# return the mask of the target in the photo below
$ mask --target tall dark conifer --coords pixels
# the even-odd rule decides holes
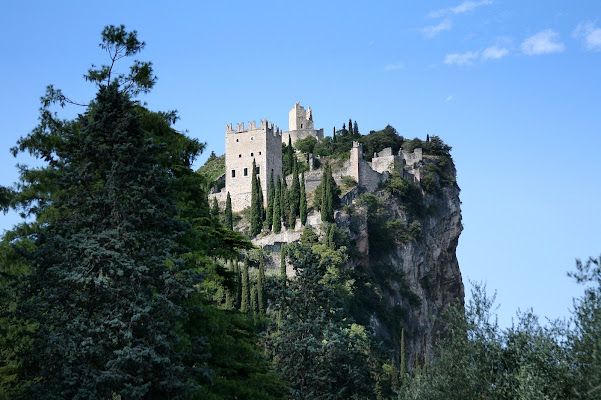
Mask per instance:
[[[256,163],[254,159],[253,160],[251,172],[251,193],[250,216],[250,232],[252,236],[258,235],[261,231],[262,226],[261,217],[261,212],[259,206],[259,199],[260,199],[258,190],[259,190],[256,173]]]
[[[349,122],[348,127],[349,135],[352,136],[353,136],[353,133],[354,135],[352,121],[349,117]]]
[[[265,222],[265,216],[264,199],[260,177],[257,177],[257,191],[258,195],[257,206],[257,210],[260,217],[260,222],[262,227],[264,220]]]
[[[274,200],[275,194],[274,175],[272,170],[270,177],[268,191],[267,199],[267,203],[266,220],[267,230],[271,230],[273,225],[273,218]]]
[[[298,173],[298,167],[296,161],[294,164],[293,177],[291,186],[289,194],[290,207],[289,218],[289,224],[291,228],[294,228],[295,222],[299,214],[300,202],[300,185]]]
[[[354,127],[353,132],[355,136],[360,136],[360,133],[358,127],[357,121],[354,121]]]
[[[281,180],[279,175],[276,180],[276,189],[274,193],[273,221],[273,232],[278,234],[281,230],[281,193],[282,189]]]
[[[233,219],[232,210],[231,197],[229,192],[228,191],[226,200],[225,217],[225,224],[227,229],[232,230],[233,230]]]
[[[265,280],[265,268],[263,255],[261,254],[259,262],[259,267],[257,285],[257,294],[258,312],[263,314],[265,310],[265,305],[263,295],[263,287]]]
[[[240,311],[245,313],[250,311],[250,292],[249,281],[248,260],[245,260],[243,264],[242,275],[242,286]]]
[[[212,202],[211,213],[211,214],[215,220],[219,220],[219,216],[220,212],[219,211],[219,207],[218,203],[217,198],[214,197]]]
[[[301,176],[300,197],[300,202],[299,211],[301,223],[303,225],[305,225],[307,221],[307,201],[305,183],[304,171]]]
[[[288,188],[286,178],[282,178],[282,197],[281,208],[282,206],[281,216],[283,224],[288,228],[289,226],[290,200],[290,194]]]
[[[289,134],[288,140],[288,144],[286,153],[286,157],[287,161],[286,160],[287,169],[284,174],[284,178],[291,173],[292,173],[294,156],[294,151],[291,140],[291,136]]]

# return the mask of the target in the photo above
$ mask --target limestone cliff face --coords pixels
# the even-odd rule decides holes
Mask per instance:
[[[341,213],[337,215],[337,224],[349,230],[361,255],[350,263],[349,268],[367,268],[371,273],[384,306],[387,310],[374,310],[371,314],[369,323],[377,339],[382,340],[387,348],[398,356],[400,352],[400,332],[404,327],[407,363],[410,368],[415,365],[415,356],[422,365],[425,358],[432,359],[433,347],[441,327],[439,314],[451,304],[464,301],[464,288],[455,250],[462,230],[459,189],[456,185],[441,188],[440,195],[425,195],[424,200],[429,211],[424,217],[415,219],[422,225],[419,239],[390,244],[390,249],[375,254],[370,242],[370,233],[366,210],[359,205],[351,216]],[[385,220],[408,221],[404,204],[384,190],[380,190],[375,193],[384,205]]]

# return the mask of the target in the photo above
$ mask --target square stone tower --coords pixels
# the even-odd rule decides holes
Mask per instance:
[[[231,124],[226,126],[226,146],[225,150],[226,182],[225,190],[230,193],[233,211],[238,212],[249,206],[251,202],[251,182],[252,164],[254,158],[258,172],[256,176],[260,178],[265,203],[267,200],[268,185],[272,170],[275,178],[281,175],[282,167],[282,134],[279,128],[265,119],[260,122],[261,126],[257,127],[255,122],[249,122],[247,130],[242,123],[237,125],[235,130]]]
[[[323,140],[323,129],[315,130],[314,125],[312,111],[310,107],[306,110],[297,102],[289,112],[289,131],[282,133],[282,141],[287,145],[289,136],[293,145],[298,140],[309,136],[313,136],[319,140]]]

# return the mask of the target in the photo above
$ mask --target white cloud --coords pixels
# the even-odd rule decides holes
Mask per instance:
[[[483,0],[479,1],[466,1],[454,7],[451,7],[430,12],[428,17],[438,18],[448,14],[458,14],[465,13],[471,11],[480,6],[485,5],[489,5],[493,3],[492,0]]]
[[[593,51],[601,51],[601,28],[597,28],[594,23],[588,22],[584,23],[580,23],[573,32],[573,36],[577,38],[583,38],[586,49]]]
[[[390,71],[402,69],[404,68],[404,64],[402,63],[397,63],[393,64],[388,64],[385,66],[385,70],[388,71]]]
[[[376,42],[372,40],[368,42],[368,46],[373,46],[375,43]]]
[[[482,54],[482,59],[484,60],[499,59],[505,56],[509,53],[508,49],[496,46],[492,46],[485,49]]]
[[[463,53],[447,54],[444,60],[444,64],[463,66],[467,66],[472,65],[479,55],[479,52],[468,52]]]
[[[448,95],[445,100],[445,103],[447,103],[453,100],[453,95]]]
[[[563,52],[565,48],[564,44],[559,41],[559,34],[549,29],[540,32],[524,40],[521,45],[522,52],[527,55],[536,55]]]
[[[443,31],[450,30],[452,26],[451,21],[447,19],[446,19],[441,22],[441,23],[437,25],[429,26],[422,28],[421,31],[426,37],[431,38],[435,37],[437,35],[441,32]]]

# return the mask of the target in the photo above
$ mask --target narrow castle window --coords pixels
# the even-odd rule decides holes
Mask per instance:
[[[256,167],[256,174],[260,174],[260,167]]]
[[[248,174],[248,168],[244,168],[244,176],[247,176]]]
[[[260,150],[259,153],[260,156],[262,154]]]
[[[252,142],[254,139],[254,137],[249,138],[251,139]]]
[[[301,130],[303,128],[303,124],[301,122]]]
[[[236,139],[236,142],[239,142],[239,139]]]
[[[242,156],[242,154],[239,154],[239,158],[243,157]]]
[[[253,151],[252,153],[251,151],[250,156],[253,157],[254,155]]]
[[[235,178],[236,174],[234,173],[237,171],[233,170],[232,169],[231,174],[232,178]]]

